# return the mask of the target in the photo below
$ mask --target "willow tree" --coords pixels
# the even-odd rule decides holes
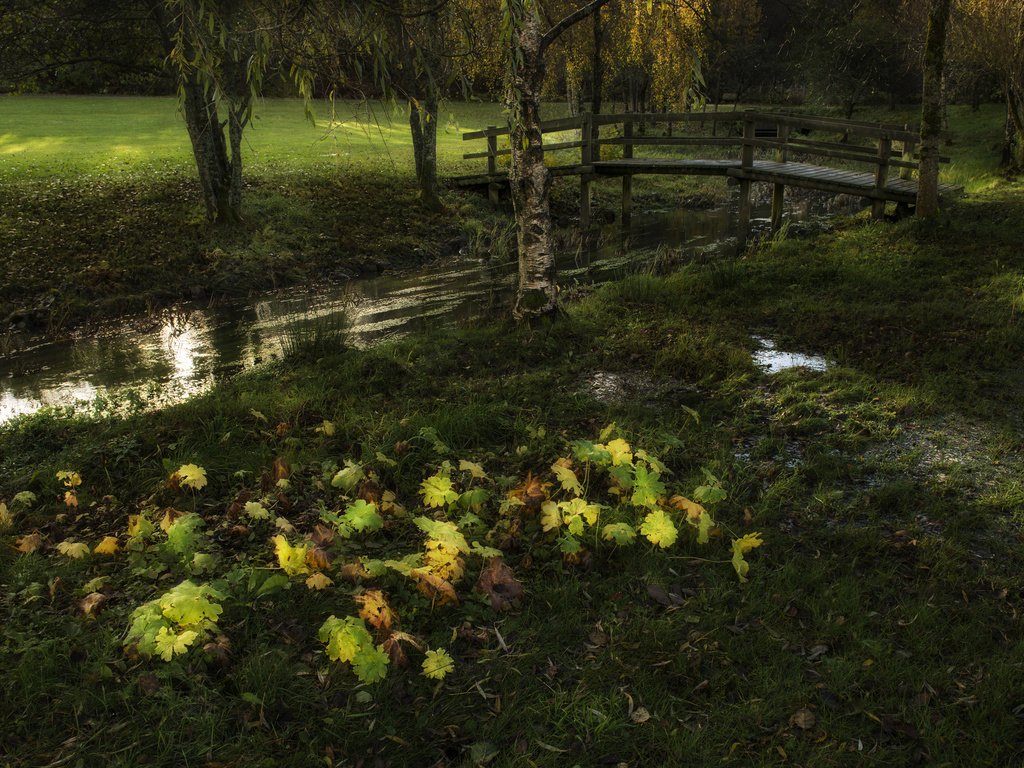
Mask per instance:
[[[290,3],[278,3],[265,7],[250,0],[168,0],[154,3],[152,10],[159,24],[167,50],[167,59],[177,77],[179,99],[199,176],[203,200],[210,220],[219,223],[235,223],[241,220],[243,177],[242,140],[261,90],[271,51],[273,23],[271,13],[279,12]]]
[[[958,0],[956,6],[958,22],[952,30],[955,42],[951,52],[966,66],[976,71],[990,72],[999,84],[1006,107],[1004,138],[1000,160],[1003,167],[1011,171],[1024,171],[1024,3],[1019,0]]]
[[[950,18],[951,0],[932,0],[930,8],[924,55],[922,98],[922,114],[920,132],[920,159],[916,213],[921,216],[933,215],[937,210],[939,203],[938,185],[940,145],[943,119],[942,81],[948,23]]]

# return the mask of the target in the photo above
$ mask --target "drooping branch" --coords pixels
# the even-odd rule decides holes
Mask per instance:
[[[613,0],[593,0],[565,17],[549,29],[542,37],[540,43],[540,55],[562,34],[576,24],[598,11]]]

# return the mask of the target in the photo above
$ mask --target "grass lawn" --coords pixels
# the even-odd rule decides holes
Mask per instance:
[[[6,503],[0,552],[0,765],[415,766],[729,765],[900,766],[1019,765],[1024,758],[1024,556],[1024,322],[1024,184],[997,178],[989,168],[995,125],[980,119],[951,146],[971,194],[934,220],[878,224],[854,217],[818,238],[768,241],[734,258],[692,262],[667,275],[644,273],[566,297],[567,315],[547,327],[521,328],[498,322],[429,333],[369,350],[341,349],[337,338],[313,339],[285,360],[242,375],[200,398],[163,411],[110,418],[43,412],[0,428],[0,498]],[[828,371],[797,369],[769,375],[752,363],[753,333],[832,361]],[[523,588],[492,570],[491,594],[474,588],[492,551],[498,547]],[[421,674],[427,649],[448,653],[454,664],[443,680]],[[379,626],[372,637],[325,622],[361,611]],[[757,532],[765,545],[746,551],[747,582],[734,569],[734,542]],[[373,185],[352,173],[333,182],[350,205]],[[43,194],[57,212],[63,181],[8,181]],[[205,469],[206,487],[191,489],[173,473],[189,463]],[[630,525],[637,540],[621,546],[604,538],[606,525]],[[189,579],[218,591],[184,600],[176,586]],[[107,538],[116,540],[118,552],[71,557]],[[306,587],[313,570],[332,579],[323,591]],[[399,645],[385,669],[375,643]],[[708,516],[696,515],[676,495],[702,501]],[[378,602],[380,590],[392,610],[389,629]]]

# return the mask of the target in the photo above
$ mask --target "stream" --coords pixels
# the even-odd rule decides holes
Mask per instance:
[[[354,279],[346,284],[316,291],[305,288],[282,291],[246,300],[212,305],[182,303],[155,316],[120,320],[88,333],[56,341],[37,341],[0,357],[0,424],[42,408],[92,404],[110,409],[132,405],[150,408],[176,403],[206,391],[218,381],[260,363],[282,357],[289,346],[316,333],[343,330],[346,344],[362,348],[439,324],[449,325],[509,310],[515,285],[517,265],[463,256],[406,272]],[[626,245],[616,224],[603,228],[597,245],[588,252],[565,252],[557,259],[560,285],[606,281],[649,266],[659,247],[680,250],[686,255],[726,253],[735,247],[735,208],[727,205],[707,210],[682,210],[635,215]],[[812,225],[824,219],[824,212],[812,204],[795,202],[787,211],[787,219]],[[757,208],[755,226],[764,226],[769,208]]]

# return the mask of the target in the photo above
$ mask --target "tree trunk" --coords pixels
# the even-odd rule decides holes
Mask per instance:
[[[199,175],[201,191],[209,220],[216,222],[237,222],[240,218],[241,192],[241,124],[234,112],[229,107],[232,157],[228,157],[228,150],[213,93],[196,80],[188,80],[183,83],[184,99],[183,105],[186,125]]]
[[[939,155],[943,116],[942,99],[942,82],[946,36],[951,4],[951,0],[932,0],[931,4],[924,56],[922,96],[922,112],[920,140],[920,157],[916,213],[920,216],[932,215],[938,210],[939,200],[938,189]]]
[[[592,77],[591,114],[596,115],[601,115],[604,80],[603,43],[604,39],[603,24],[601,12],[597,10],[592,17],[593,51],[591,70]],[[598,122],[594,120],[592,131],[592,141],[596,142],[600,140],[600,127]],[[600,153],[600,145],[594,143],[595,150]]]
[[[1005,90],[1006,98],[1006,116],[1000,166],[1012,173],[1024,170],[1024,106],[1015,96],[1011,86],[1007,85]]]
[[[513,313],[517,320],[529,319],[553,314],[557,307],[554,257],[549,199],[551,177],[544,160],[543,138],[540,128],[540,97],[544,76],[542,37],[537,16],[530,9],[522,9],[513,42],[521,59],[514,65],[507,97],[509,110],[512,118],[510,126],[511,166],[509,177],[517,230],[519,265],[519,282]]]
[[[421,102],[410,101],[410,125],[413,143],[416,176],[420,195],[420,201],[426,208],[437,211],[442,208],[439,192],[437,169],[437,130],[438,100],[436,95],[430,94]]]

